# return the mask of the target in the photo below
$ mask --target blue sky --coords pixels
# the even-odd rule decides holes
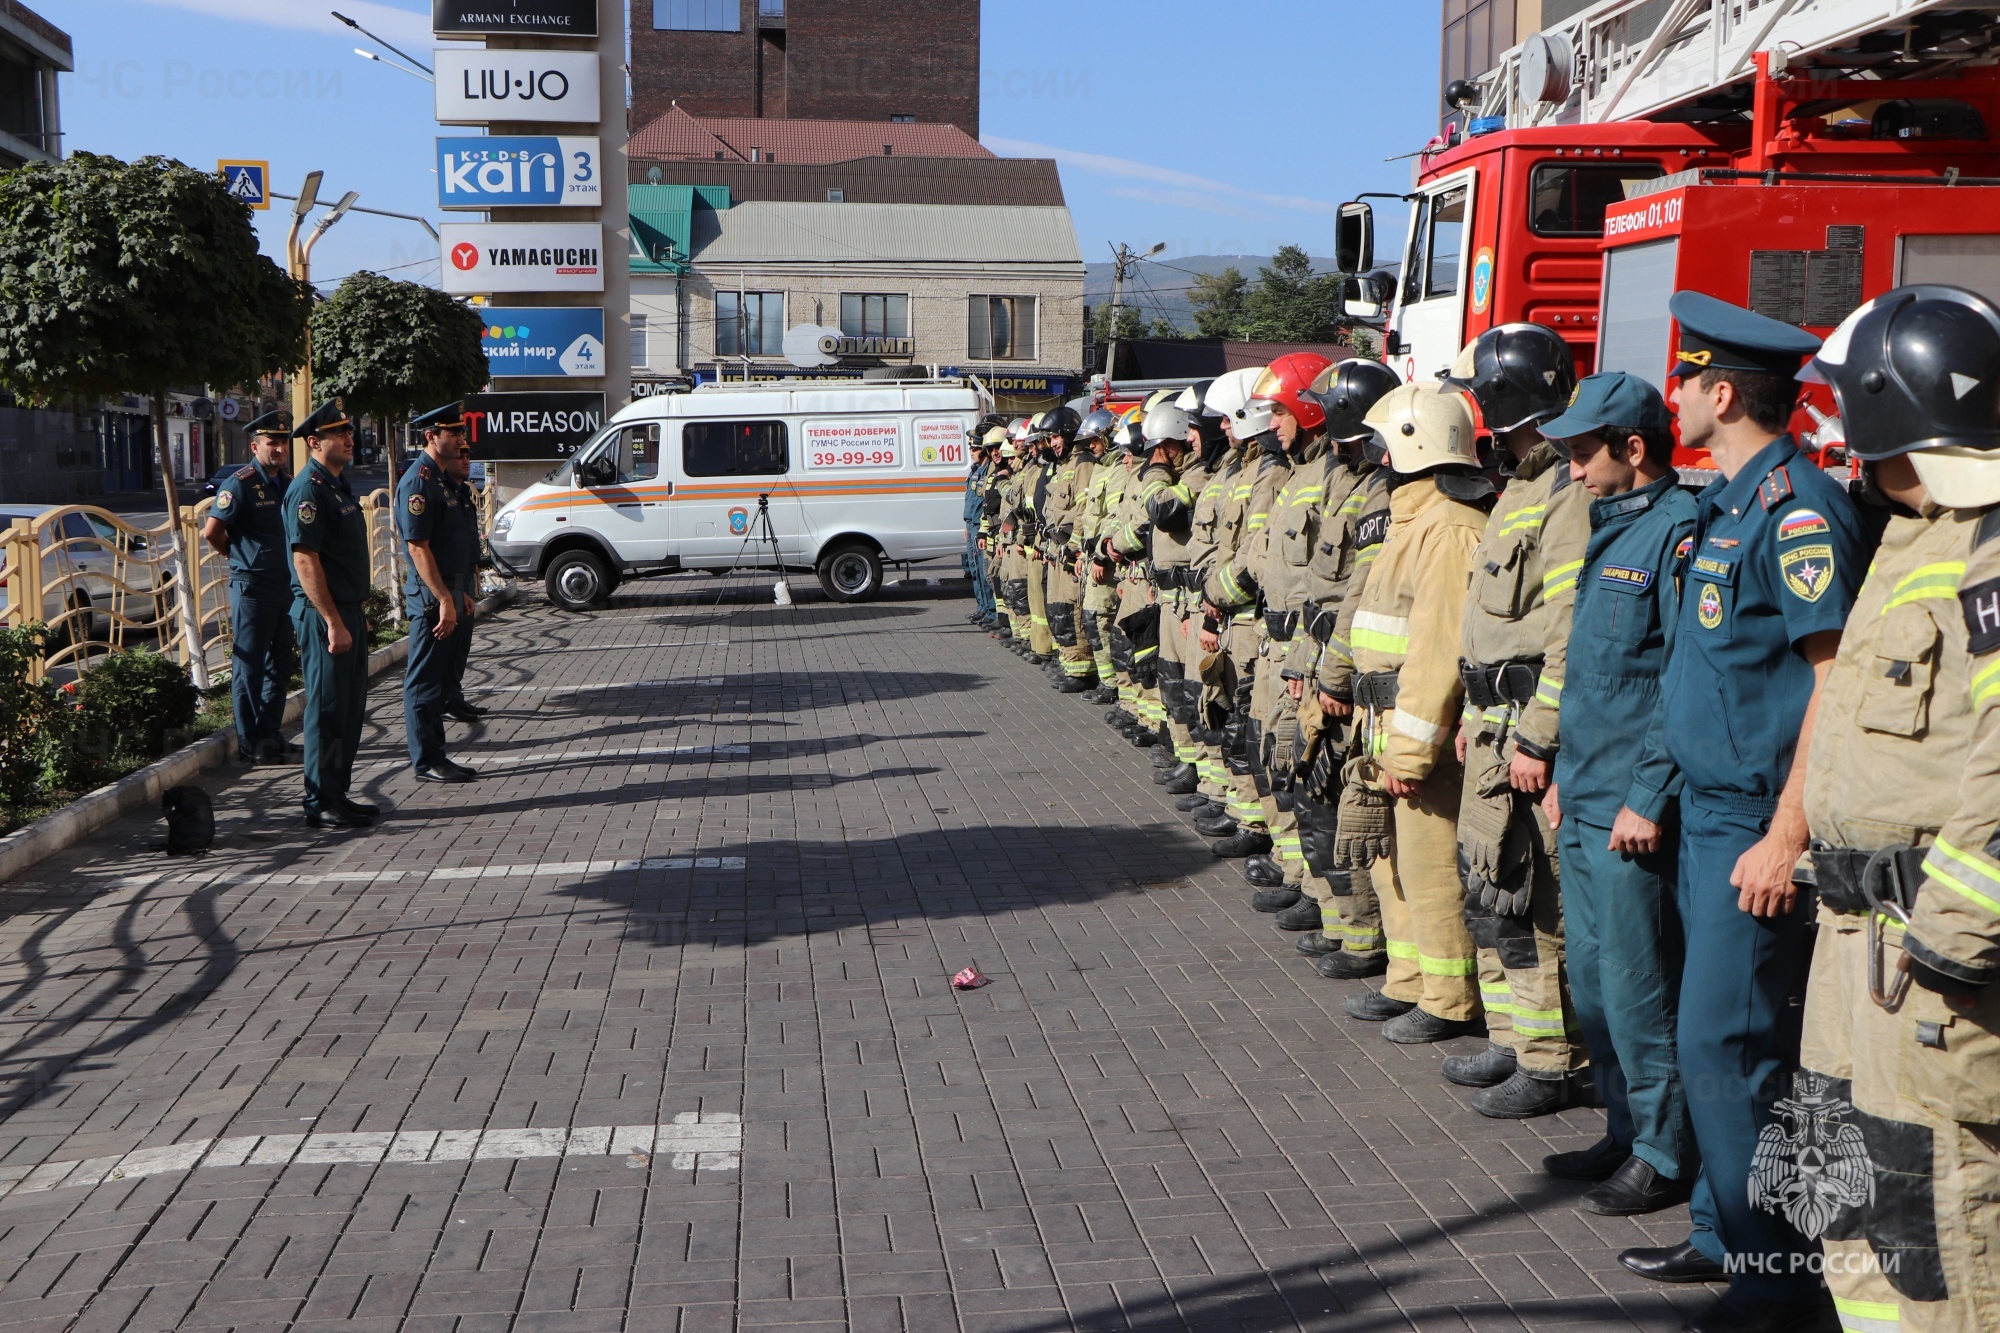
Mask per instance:
[[[1107,242],[1168,243],[1172,254],[1265,253],[1286,241],[1328,252],[1335,204],[1358,191],[1406,186],[1410,164],[1382,160],[1418,149],[1437,123],[1438,18],[1434,3],[1357,3],[1352,0],[1086,0],[984,0],[982,135],[997,153],[1057,157],[1086,260],[1107,259]],[[270,159],[278,188],[292,194],[306,169],[325,170],[324,198],[355,188],[364,205],[437,217],[431,143],[435,133],[429,84],[354,55],[358,36],[327,17],[334,6],[419,55],[428,49],[428,0],[29,0],[73,37],[78,71],[63,80],[65,145],[129,158],[159,152],[199,166],[224,158]],[[314,251],[316,280],[364,267],[435,282],[436,248],[415,223],[351,214]],[[267,252],[282,253],[283,204],[263,218]]]

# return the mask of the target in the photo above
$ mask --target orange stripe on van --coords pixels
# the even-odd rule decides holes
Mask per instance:
[[[641,488],[621,487],[566,492],[523,503],[517,512],[539,512],[583,503],[611,507],[623,504],[658,503],[699,500],[749,500],[761,495],[777,494],[803,500],[852,496],[884,496],[958,493],[965,485],[963,478],[884,478],[867,481],[782,482],[774,486],[738,483],[701,485],[684,483],[671,490],[658,486]]]

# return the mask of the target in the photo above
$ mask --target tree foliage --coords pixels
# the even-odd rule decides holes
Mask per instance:
[[[1202,337],[1241,340],[1247,319],[1248,281],[1237,267],[1230,266],[1218,274],[1203,274],[1195,277],[1188,289],[1188,300],[1193,309],[1198,332]]]
[[[0,387],[29,402],[127,392],[146,392],[158,399],[173,385],[241,384],[302,363],[311,292],[261,254],[248,207],[230,195],[220,177],[159,156],[131,162],[79,151],[59,163],[34,163],[0,174]]]
[[[348,409],[397,419],[478,391],[490,377],[481,342],[484,320],[465,303],[436,289],[363,271],[349,276],[331,296],[314,309],[311,325],[315,397],[342,396]]]
[[[1302,248],[1288,245],[1280,248],[1269,263],[1259,269],[1259,281],[1245,300],[1244,334],[1251,340],[1278,342],[1337,342],[1343,334],[1342,279],[1337,273],[1314,274],[1310,258]]]

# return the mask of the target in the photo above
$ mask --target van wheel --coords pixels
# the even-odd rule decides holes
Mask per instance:
[[[572,550],[557,556],[550,564],[545,575],[545,587],[550,600],[564,610],[580,612],[602,607],[609,595],[614,583],[605,562],[596,554],[587,550]]]
[[[850,603],[870,600],[880,592],[883,585],[883,568],[879,554],[870,546],[859,543],[850,543],[836,547],[823,556],[817,568],[818,580],[828,596],[837,601]]]

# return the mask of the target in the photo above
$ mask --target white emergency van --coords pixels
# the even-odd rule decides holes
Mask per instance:
[[[990,401],[976,382],[934,379],[909,381],[719,384],[633,401],[550,475],[507,502],[495,519],[489,542],[498,562],[519,575],[540,575],[553,602],[571,611],[597,607],[623,580],[689,570],[773,567],[815,571],[829,597],[848,602],[870,599],[883,588],[884,565],[958,556],[964,547],[963,494],[969,463],[968,433]],[[762,512],[767,509],[777,557],[763,536]]]

